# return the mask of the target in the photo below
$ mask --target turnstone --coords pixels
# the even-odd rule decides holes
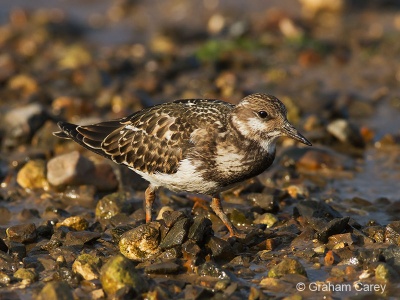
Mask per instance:
[[[242,181],[260,174],[268,168],[274,160],[276,140],[281,136],[288,136],[311,147],[311,143],[288,122],[286,109],[283,103],[275,97],[267,94],[252,94],[242,99],[239,104],[235,105],[219,100],[199,99],[178,100],[144,109],[124,118],[83,126],[60,121],[58,125],[62,131],[53,133],[58,137],[71,139],[86,148],[119,164],[123,164],[140,175],[150,183],[145,192],[145,206],[146,222],[151,221],[151,213],[156,191],[159,187],[165,187],[176,192],[198,193],[212,196],[211,207],[228,229],[231,236],[239,236],[239,231],[235,228],[222,209],[219,193]]]

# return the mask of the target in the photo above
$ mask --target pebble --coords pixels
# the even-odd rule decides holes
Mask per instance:
[[[67,232],[65,239],[65,244],[66,246],[71,245],[82,245],[88,243],[90,243],[100,238],[101,234],[97,232],[86,231],[82,230],[83,231],[71,231]]]
[[[0,272],[0,285],[3,286],[4,286],[8,285],[11,281],[11,277],[5,273],[1,271]]]
[[[138,293],[143,292],[147,290],[147,282],[139,273],[135,268],[135,264],[131,261],[123,256],[118,255],[110,258],[106,263],[101,269],[100,274],[100,279],[103,289],[109,298],[117,294],[118,291],[125,288],[130,288],[134,289]]]
[[[100,275],[100,268],[101,270],[102,263],[99,257],[96,257],[89,254],[81,254],[81,255],[77,257],[77,258],[72,265],[72,271],[80,275],[86,280],[91,280],[98,279]]]
[[[15,272],[13,276],[18,279],[28,283],[29,284],[30,284],[38,280],[38,275],[35,270],[36,269],[31,268],[25,269],[27,268],[20,268]]]
[[[7,253],[8,249],[8,247],[3,240],[3,239],[0,238],[0,251],[2,251],[6,253]]]
[[[247,200],[251,201],[254,206],[258,206],[259,207],[266,212],[277,212],[279,208],[278,201],[276,194],[277,193],[250,193],[246,195]]]
[[[48,190],[49,186],[49,183],[46,178],[46,165],[45,161],[41,160],[30,160],[20,169],[17,175],[17,183],[22,187],[26,189],[41,189]]]
[[[217,261],[229,261],[234,258],[235,254],[235,253],[232,247],[229,242],[220,238],[213,236],[211,237],[210,237],[208,242],[206,245],[211,251],[213,258]]]
[[[254,224],[263,224],[267,226],[267,228],[271,228],[272,227],[278,222],[278,218],[273,214],[269,213],[266,213],[259,216],[254,220]]]
[[[176,222],[173,226],[168,232],[164,239],[161,242],[159,246],[162,250],[168,249],[177,246],[182,245],[183,242],[187,235],[190,223],[188,218],[183,218]]]
[[[99,200],[96,206],[95,214],[97,219],[102,220],[107,220],[115,216],[119,213],[124,213],[128,215],[132,213],[134,209],[133,205],[127,198],[125,193],[119,192],[114,192],[116,193],[109,194],[105,196]]]
[[[213,234],[211,221],[207,218],[198,216],[194,219],[193,223],[190,227],[188,233],[188,238],[192,240],[197,243],[202,243],[205,239]]]
[[[343,216],[339,212],[334,209],[329,205],[322,201],[310,200],[305,200],[298,203],[295,208],[294,213],[295,215],[299,215],[304,217],[308,217],[319,218],[329,221],[335,218],[340,218]]]
[[[169,228],[170,228],[177,222],[185,217],[184,213],[180,211],[179,211],[168,210],[164,211],[162,215],[162,219],[164,220],[165,225]]]
[[[400,221],[394,221],[390,223],[385,227],[384,238],[384,242],[391,244],[394,244],[400,246]]]
[[[80,216],[73,216],[67,218],[63,221],[59,223],[56,224],[56,227],[65,226],[77,231],[82,231],[87,229],[89,225],[89,222],[84,218]]]
[[[178,264],[174,262],[162,262],[160,263],[152,264],[144,268],[144,272],[150,274],[176,274],[181,270],[181,266]]]
[[[385,227],[383,226],[371,226],[364,228],[363,231],[368,236],[376,242],[379,243],[383,243],[385,239]]]
[[[338,153],[331,149],[313,147],[313,149],[306,149],[304,148],[294,151],[291,154],[289,151],[284,153],[283,159],[288,159],[288,157],[295,160],[297,168],[312,171],[319,171],[323,170],[332,171],[338,171],[349,170],[354,169],[355,164],[353,160],[346,156]]]
[[[60,281],[51,281],[53,282],[46,283],[46,284],[40,292],[36,299],[39,300],[74,300],[72,290],[66,282]]]
[[[395,269],[388,264],[386,263],[379,263],[375,270],[375,278],[376,280],[390,283],[393,282],[397,282],[399,278],[399,275]]]
[[[9,244],[9,251],[8,253],[14,258],[19,261],[22,261],[26,256],[26,248],[24,244],[18,242],[12,241],[10,241]]]
[[[342,119],[339,119],[332,122],[327,125],[327,131],[340,141],[342,142],[358,148],[364,148],[365,146],[364,140],[363,140],[360,129],[353,124],[346,120]]]
[[[8,149],[12,149],[22,144],[29,143],[35,132],[49,119],[49,115],[44,107],[40,104],[36,103],[33,103],[22,107],[18,107],[11,110],[7,112],[4,116],[3,123],[2,125],[5,130],[5,134],[3,142],[3,148]]]
[[[268,277],[273,278],[278,278],[288,274],[298,274],[307,277],[307,274],[304,267],[303,266],[298,260],[291,258],[284,258],[281,262],[270,269],[268,273]]]
[[[341,233],[345,230],[348,225],[350,218],[351,217],[345,217],[343,218],[336,218],[328,222],[325,226],[325,227],[321,228],[316,234],[317,239],[324,243],[328,242],[328,238],[333,235]]]
[[[116,189],[118,185],[118,181],[110,164],[104,163],[100,163],[96,164],[81,154],[77,151],[71,152],[57,156],[48,161],[47,166],[47,179],[50,184],[56,187],[64,187],[68,185],[94,185],[100,191],[111,191]]]
[[[6,232],[7,236],[11,241],[23,243],[28,243],[33,242],[35,241],[37,237],[37,233],[35,224],[31,223],[29,224],[25,224],[10,226],[12,227],[7,228]]]
[[[136,261],[144,261],[159,254],[160,250],[159,243],[160,245],[160,224],[155,222],[144,224],[139,226],[122,234],[119,243],[119,247],[121,254],[122,254],[129,259]]]
[[[230,278],[227,272],[222,268],[216,264],[211,262],[207,262],[205,263],[200,265],[197,269],[197,274],[201,276],[208,276],[220,279],[221,280],[230,280]]]

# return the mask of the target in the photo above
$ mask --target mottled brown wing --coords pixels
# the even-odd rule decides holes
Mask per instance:
[[[84,126],[76,126],[73,133],[69,130],[68,136],[87,148],[97,153],[107,157],[120,164],[124,164],[134,169],[147,173],[157,172],[170,174],[176,172],[180,162],[194,145],[191,141],[191,133],[198,128],[203,129],[220,131],[226,128],[226,116],[233,106],[227,102],[212,100],[193,99],[191,100],[179,100],[145,109],[123,119]],[[61,126],[62,131],[66,132]]]

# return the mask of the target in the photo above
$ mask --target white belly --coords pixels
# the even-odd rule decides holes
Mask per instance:
[[[201,173],[196,170],[196,167],[191,160],[187,159],[182,160],[176,173],[172,174],[168,174],[160,173],[149,174],[133,169],[131,169],[140,175],[152,185],[155,187],[164,187],[176,192],[183,191],[194,193],[209,194],[214,193],[218,188],[218,184],[214,181],[208,181],[204,179]]]

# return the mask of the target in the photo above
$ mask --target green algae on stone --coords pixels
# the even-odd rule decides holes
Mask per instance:
[[[128,214],[132,213],[132,207],[131,203],[127,201],[126,194],[121,192],[116,192],[107,195],[100,199],[97,204],[95,212],[96,218],[100,220],[106,220],[111,218],[119,213],[124,212]]]
[[[147,283],[145,279],[141,277],[141,276],[135,268],[135,264],[133,262],[121,255],[118,255],[113,257],[101,268],[100,279],[103,288],[107,295],[111,296],[116,294],[120,289],[127,288],[132,288],[138,292],[144,292],[147,288]]]
[[[87,254],[82,254],[75,260],[72,266],[72,270],[76,273],[81,275],[85,280],[89,280],[98,279],[100,275],[100,269],[102,264],[101,260],[97,257]]]
[[[121,254],[130,259],[137,261],[143,261],[160,253],[160,247],[159,249],[160,239],[160,224],[155,222],[143,224],[135,228],[124,233],[121,237],[119,243],[119,247]]]
[[[89,222],[84,218],[80,216],[74,216],[66,218],[63,222],[57,223],[56,227],[65,226],[71,228],[77,231],[82,231],[87,229],[89,225]]]
[[[376,280],[380,281],[389,282],[393,282],[398,280],[399,276],[399,275],[394,268],[389,265],[385,263],[381,263],[376,267],[375,272],[375,276]]]
[[[276,266],[272,267],[268,273],[268,277],[273,278],[278,278],[283,276],[287,274],[297,274],[302,275],[307,277],[307,273],[306,273],[305,269],[301,263],[295,259],[291,258],[286,258],[278,264]]]
[[[54,281],[46,284],[41,291],[36,299],[39,300],[74,300],[74,299],[71,288],[70,287],[66,282],[60,281]]]
[[[38,277],[38,275],[33,268],[20,268],[15,272],[13,276],[18,279],[22,280],[27,281],[30,283],[37,281]]]
[[[263,224],[267,226],[267,228],[273,227],[278,221],[278,218],[273,214],[269,213],[265,213],[256,218],[254,221],[255,224]]]

